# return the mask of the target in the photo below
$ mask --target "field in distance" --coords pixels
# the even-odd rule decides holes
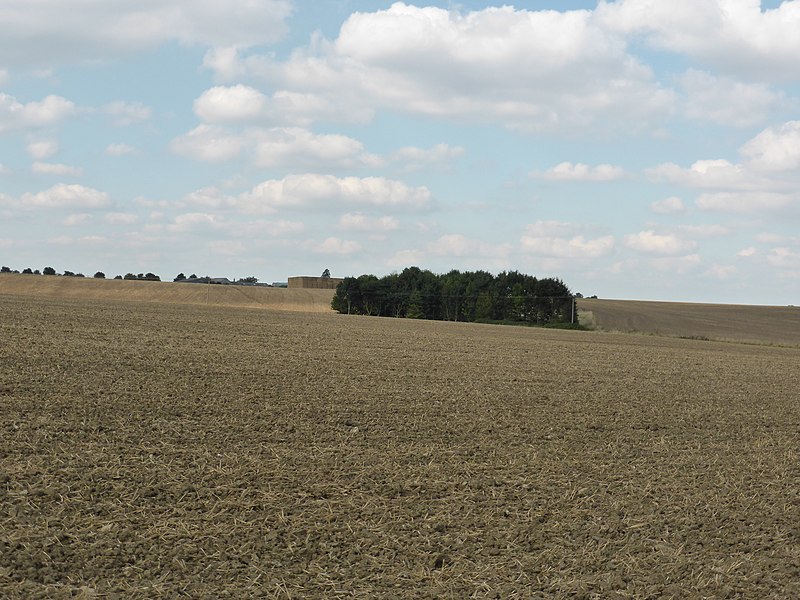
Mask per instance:
[[[740,342],[800,346],[800,308],[791,306],[753,306],[735,305],[592,299],[581,299],[577,303],[581,322],[592,328],[598,328],[606,331],[646,333],[666,336]]]
[[[675,337],[768,344],[800,346],[800,308],[614,300],[580,299],[577,304],[580,322],[592,329],[615,332],[637,332]],[[164,282],[109,280],[56,276],[44,276],[13,274],[0,274],[0,294],[42,297],[205,305],[326,313],[331,312],[332,290],[286,289],[262,287],[210,285]]]
[[[0,294],[95,300],[150,302],[155,303],[208,305],[310,312],[331,312],[332,290],[292,289],[250,286],[214,285],[149,281],[102,279],[56,276],[12,274],[0,274]]]
[[[155,597],[236,598],[559,598],[800,597],[800,399],[796,379],[800,348],[710,342],[659,337],[249,309],[197,304],[163,304],[0,294],[0,587],[5,598],[151,598]]]

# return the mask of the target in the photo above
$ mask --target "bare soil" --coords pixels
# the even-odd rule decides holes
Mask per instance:
[[[669,336],[711,340],[800,346],[800,307],[788,306],[756,306],[615,300],[593,299],[583,299],[578,301],[579,314],[581,321],[589,326],[607,331],[644,333]]]
[[[800,349],[628,335],[369,318],[330,314],[5,295],[0,295],[0,595],[10,598],[470,598],[799,598],[800,592],[800,393],[796,384]]]

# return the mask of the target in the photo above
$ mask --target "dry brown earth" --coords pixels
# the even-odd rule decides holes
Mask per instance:
[[[800,598],[800,394],[796,383],[800,349],[643,336],[369,318],[330,314],[12,295],[0,293],[0,591],[8,598],[470,598]]]
[[[583,299],[578,302],[579,314],[583,323],[608,331],[645,333],[678,337],[752,343],[779,344],[800,346],[800,307],[786,306],[752,306],[713,304],[656,302],[592,299]]]

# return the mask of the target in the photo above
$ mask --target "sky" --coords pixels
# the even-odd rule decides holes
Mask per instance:
[[[168,280],[180,273],[276,282],[329,269],[334,277],[389,274],[414,265],[442,274],[452,270],[515,270],[541,277],[560,277],[574,292],[606,298],[775,305],[800,304],[800,1],[702,0],[531,1],[505,5],[483,1],[402,3],[356,0],[4,0],[0,5],[0,265],[108,275],[153,272]]]

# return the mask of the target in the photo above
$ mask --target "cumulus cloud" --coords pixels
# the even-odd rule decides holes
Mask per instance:
[[[389,160],[393,162],[404,163],[404,168],[408,171],[415,171],[433,166],[437,166],[446,165],[454,159],[464,156],[466,152],[464,148],[460,146],[453,146],[443,143],[439,143],[430,148],[422,148],[409,146],[401,148],[390,155]]]
[[[340,217],[338,224],[339,228],[346,231],[358,231],[374,233],[383,233],[395,230],[399,228],[399,222],[397,218],[389,216],[377,217],[370,217],[361,213],[348,213]]]
[[[212,162],[224,162],[238,157],[248,145],[248,138],[231,132],[224,128],[217,126],[202,124],[187,133],[173,140],[170,145],[171,150],[180,155],[196,160]]]
[[[680,231],[691,237],[702,238],[707,238],[724,236],[730,234],[730,229],[721,225],[684,225],[679,227]]]
[[[33,158],[41,160],[49,158],[58,152],[58,143],[54,140],[39,140],[37,141],[33,141],[27,144],[26,149],[29,155]]]
[[[330,175],[304,174],[288,176],[282,179],[265,181],[233,201],[238,208],[247,212],[271,212],[281,209],[298,209],[313,206],[320,208],[339,208],[343,206],[378,206],[402,208],[416,210],[427,208],[430,202],[431,194],[426,187],[411,187],[402,182],[381,177],[372,177],[362,178],[352,177],[338,178]]]
[[[14,97],[0,92],[0,132],[40,128],[56,124],[75,114],[77,110],[74,103],[60,96],[50,95],[39,101],[34,101],[27,103],[22,103]]]
[[[205,91],[194,103],[194,113],[204,121],[210,123],[233,123],[253,121],[264,117],[267,105],[267,100],[266,96],[254,88],[243,85],[229,87],[218,86]]]
[[[738,257],[748,258],[753,256],[757,254],[757,249],[754,247],[748,247],[739,251],[737,254]]]
[[[30,193],[23,194],[20,199],[23,206],[41,208],[69,208],[73,207],[94,208],[101,208],[109,204],[108,194],[95,189],[76,184],[71,185],[60,183],[48,189],[34,194]]]
[[[797,203],[800,198],[796,192],[800,183],[800,121],[791,121],[779,126],[766,129],[745,143],[739,150],[742,160],[735,164],[726,159],[705,159],[696,161],[687,169],[673,163],[665,163],[647,170],[647,174],[653,182],[665,182],[710,191],[701,195],[695,202],[700,209],[743,213],[764,210],[781,210]]]
[[[506,6],[467,12],[429,7],[418,7],[397,2],[384,11],[354,13],[344,22],[336,39],[330,42],[317,36],[307,48],[298,49],[284,62],[268,56],[241,56],[231,51],[207,56],[206,64],[219,76],[246,77],[267,82],[282,90],[318,96],[353,112],[385,108],[439,117],[501,123],[511,128],[533,131],[561,128],[605,127],[608,120],[625,123],[628,130],[657,121],[672,113],[675,94],[659,86],[649,68],[627,53],[623,38],[597,25],[590,11],[528,11]]]
[[[348,168],[362,166],[378,166],[381,162],[378,157],[366,153],[361,142],[347,136],[336,134],[314,134],[302,128],[275,128],[270,130],[259,132],[255,135],[254,161],[257,166],[268,167],[290,166],[298,168],[322,165],[328,168]]]
[[[92,215],[85,213],[80,213],[78,214],[73,214],[64,219],[63,224],[66,226],[73,226],[83,224],[88,222],[92,219]]]
[[[440,237],[428,246],[428,252],[441,257],[474,257],[483,259],[490,258],[498,259],[508,257],[511,252],[511,244],[495,244],[489,243],[479,240],[472,239],[460,234],[447,234]]]
[[[760,213],[766,211],[774,211],[787,208],[795,202],[796,198],[790,194],[763,192],[719,192],[701,194],[696,201],[697,207],[703,210],[723,212],[744,213]]]
[[[330,237],[322,242],[313,244],[312,247],[313,252],[330,255],[350,255],[361,251],[362,247],[358,242],[345,240],[335,237]]]
[[[790,121],[779,127],[766,129],[750,140],[741,149],[741,153],[752,167],[761,171],[772,172],[790,171],[800,169],[800,121]]]
[[[673,0],[667,3],[656,0],[621,0],[611,3],[603,0],[596,10],[596,18],[607,28],[629,36],[639,35],[656,48],[683,54],[720,69],[762,80],[785,81],[800,81],[796,66],[797,57],[800,53],[800,36],[796,35],[800,9],[800,2],[793,0],[782,2],[778,8],[762,10],[760,0]]]
[[[730,77],[719,77],[703,71],[690,69],[678,80],[684,94],[684,114],[691,119],[738,127],[748,127],[762,123],[767,120],[774,111],[787,107],[789,103],[784,93],[770,89],[767,85],[760,83],[746,83]]]
[[[21,65],[28,66],[62,64],[68,61],[94,61],[154,48],[168,41],[213,46],[248,46],[272,43],[282,38],[287,31],[286,20],[291,14],[293,3],[289,0],[232,0],[222,3],[212,0],[175,0],[167,3],[120,0],[111,5],[105,0],[83,0],[78,11],[73,3],[56,0],[43,0],[33,3],[27,0],[5,0],[0,8],[0,54],[6,62],[6,66]]]
[[[656,270],[673,274],[683,275],[693,270],[702,264],[702,260],[698,254],[691,254],[683,256],[655,258],[649,261],[649,265]]]
[[[139,218],[136,214],[120,212],[111,212],[104,215],[103,218],[106,223],[114,225],[129,225],[138,222]]]
[[[632,249],[642,252],[655,254],[672,255],[676,255],[694,249],[697,245],[695,242],[684,240],[673,234],[658,234],[652,230],[646,230],[638,233],[629,235],[625,237],[625,244]]]
[[[200,206],[212,208],[227,208],[250,214],[268,214],[283,210],[298,210],[312,208],[323,210],[329,209],[333,210],[345,207],[388,207],[413,211],[426,210],[431,204],[431,192],[425,187],[412,187],[400,181],[377,177],[360,178],[356,177],[339,178],[331,175],[309,174],[289,175],[284,178],[264,181],[248,191],[238,195],[227,195],[215,188],[205,188],[187,195],[181,203],[185,206]]]
[[[46,163],[38,161],[32,164],[31,171],[36,174],[67,176],[79,176],[83,174],[83,170],[80,168],[58,163]]]
[[[170,148],[176,153],[197,160],[212,162],[225,162],[245,156],[249,157],[255,165],[266,168],[279,167],[305,168],[316,167],[330,169],[379,166],[382,162],[380,158],[365,152],[362,143],[347,136],[336,134],[315,134],[305,129],[296,127],[280,128],[263,128],[253,127],[237,132],[221,126],[203,124],[173,141]]]
[[[735,266],[727,265],[721,265],[714,263],[705,273],[705,275],[717,279],[724,280],[729,278],[736,274],[737,270]]]
[[[588,239],[581,235],[575,235],[577,226],[567,223],[552,221],[539,221],[526,227],[525,233],[520,240],[523,251],[535,255],[560,258],[598,258],[607,255],[612,252],[615,246],[614,236],[603,236],[592,239]]]
[[[592,167],[588,165],[581,163],[574,164],[570,162],[563,162],[544,172],[534,171],[531,175],[536,178],[557,181],[583,181],[598,182],[615,180],[624,177],[625,171],[620,167],[608,164],[602,164]]]
[[[105,155],[117,157],[136,153],[136,148],[128,144],[122,143],[112,143],[107,146],[105,150]]]
[[[781,247],[779,248],[774,248],[767,257],[768,262],[773,266],[780,268],[796,269],[800,269],[800,252],[797,252],[785,247]]]
[[[678,197],[672,196],[659,201],[656,201],[651,204],[651,210],[656,213],[661,214],[676,214],[685,212],[685,207],[682,200]]]
[[[116,101],[106,105],[102,111],[111,117],[115,126],[123,127],[149,120],[152,116],[152,109],[140,103],[136,103],[120,101]]]

